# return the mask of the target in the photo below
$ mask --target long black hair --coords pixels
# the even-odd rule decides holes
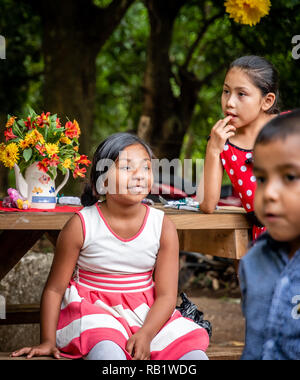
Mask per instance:
[[[129,146],[139,144],[143,146],[149,155],[150,159],[154,158],[153,153],[150,147],[141,139],[137,136],[133,134],[129,133],[115,133],[107,138],[99,145],[94,154],[92,164],[90,176],[90,182],[85,185],[84,191],[81,197],[81,202],[83,206],[90,206],[96,203],[99,199],[100,194],[97,191],[96,183],[99,177],[104,175],[109,170],[111,163],[116,161],[119,156],[119,153]],[[99,162],[103,164],[99,168]]]
[[[256,87],[260,89],[262,96],[265,96],[269,93],[274,93],[276,97],[274,103],[270,109],[265,113],[270,114],[280,114],[279,99],[279,78],[277,70],[275,68],[269,61],[262,57],[251,55],[241,57],[232,62],[228,70],[228,72],[233,68],[239,68],[245,72]]]

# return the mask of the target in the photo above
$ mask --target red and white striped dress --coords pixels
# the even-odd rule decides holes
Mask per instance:
[[[152,275],[160,245],[160,238],[164,212],[145,205],[146,212],[143,224],[137,234],[129,239],[123,239],[114,233],[105,219],[97,203],[93,206],[83,208],[78,214],[82,222],[84,234],[84,243],[78,259],[75,271],[63,298],[56,335],[57,345],[63,356],[74,358],[85,357],[96,344],[103,340],[110,340],[118,344],[123,350],[128,360],[132,359],[125,347],[128,339],[142,326],[155,298],[155,289]],[[172,315],[152,341],[150,346],[151,354],[151,360],[176,360],[188,352],[194,350],[206,351],[209,343],[207,331],[188,318],[184,318],[178,310],[174,310]]]

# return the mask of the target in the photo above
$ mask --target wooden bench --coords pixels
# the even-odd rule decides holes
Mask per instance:
[[[206,353],[210,360],[239,360],[241,356],[243,349],[243,347],[238,347],[213,345],[208,348],[208,349]],[[27,360],[26,357],[20,357],[14,358],[10,357],[10,353],[4,352],[0,352],[0,361],[3,360]],[[35,357],[33,358],[28,360],[57,360],[51,357]],[[61,359],[65,360],[69,360],[71,359],[63,358]]]
[[[6,310],[6,319],[0,319],[0,325],[27,324],[32,324],[40,322],[40,304],[17,304],[13,305],[7,305]]]
[[[8,305],[6,312],[6,319],[0,319],[0,325],[25,324],[34,324],[40,322],[40,304],[19,304],[17,305]],[[243,351],[243,347],[229,346],[225,346],[213,344],[207,349],[207,354],[210,360],[239,360]],[[0,353],[0,360],[22,360],[26,359],[25,357],[21,358],[10,358],[8,353]],[[52,358],[46,357],[40,358],[34,358],[31,360],[52,360]]]

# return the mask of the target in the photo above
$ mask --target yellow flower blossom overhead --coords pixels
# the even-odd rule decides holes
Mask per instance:
[[[270,0],[227,0],[224,4],[226,8],[226,12],[229,13],[229,17],[234,19],[238,23],[244,24],[252,26],[257,24],[262,18],[268,14],[270,10],[271,4]]]

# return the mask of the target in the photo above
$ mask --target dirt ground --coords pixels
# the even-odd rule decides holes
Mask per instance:
[[[183,290],[204,314],[204,318],[210,321],[212,325],[212,333],[211,344],[215,344],[227,346],[241,346],[244,341],[244,319],[241,312],[240,297],[238,287],[230,284],[224,288],[213,289],[213,287],[204,285],[214,283],[202,277],[201,287],[196,276]],[[6,305],[13,304],[39,303],[42,291],[50,269],[53,257],[53,253],[49,251],[49,247],[40,244],[37,248],[40,251],[33,250],[26,254],[13,270],[0,282],[0,295],[5,297]],[[0,352],[6,352],[14,350],[21,346],[39,344],[39,325],[16,325],[0,326]],[[178,299],[178,305],[182,302]]]

